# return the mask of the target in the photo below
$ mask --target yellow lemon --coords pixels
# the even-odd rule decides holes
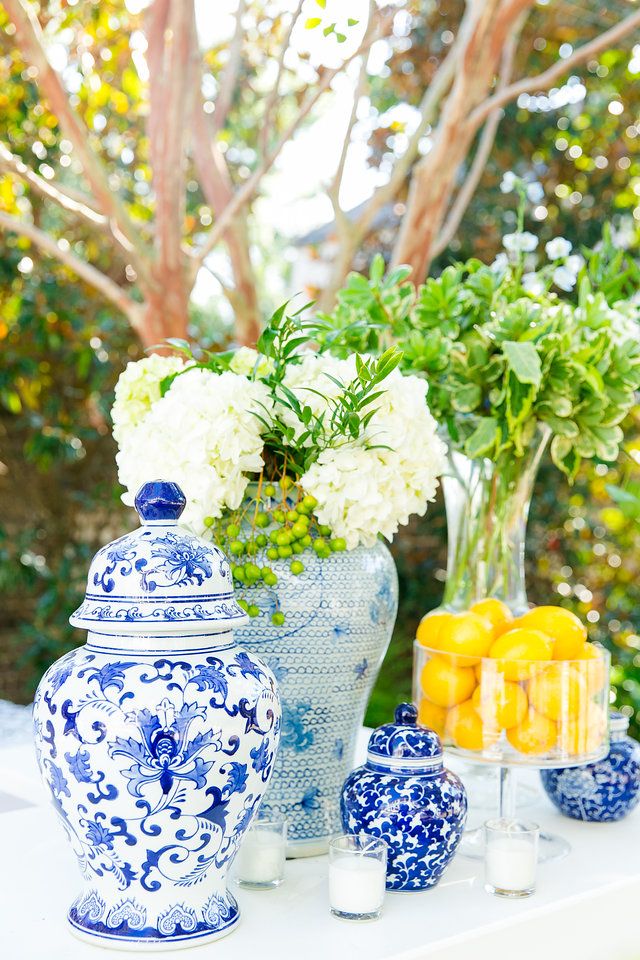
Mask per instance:
[[[532,707],[541,714],[555,721],[564,720],[570,717],[576,717],[587,705],[587,688],[583,677],[568,663],[554,663],[538,673],[529,681],[528,696]]]
[[[445,723],[447,712],[446,708],[433,703],[426,698],[422,698],[419,703],[418,716],[418,724],[434,731],[441,737],[444,733]]]
[[[538,606],[529,611],[520,618],[519,622],[522,627],[541,631],[553,639],[553,659],[562,660],[571,660],[579,652],[587,638],[587,632],[585,626],[575,614],[565,608],[554,606]]]
[[[592,643],[586,642],[575,656],[573,665],[577,672],[584,677],[589,694],[595,694],[601,691],[607,683],[607,672],[601,649]],[[579,663],[574,661],[583,661]]]
[[[513,616],[506,604],[496,598],[487,598],[472,604],[470,610],[482,617],[490,623],[492,628],[494,638],[496,638],[508,629],[513,620]]]
[[[556,742],[557,736],[556,724],[551,720],[533,710],[529,710],[527,715],[521,723],[507,730],[506,736],[513,747],[521,753],[533,755],[542,755],[552,749]]]
[[[505,680],[500,676],[501,683],[486,683],[477,687],[472,697],[472,701],[484,724],[491,729],[508,729],[522,722],[526,715],[528,704],[527,696],[523,688],[517,683]]]
[[[477,663],[478,659],[487,655],[493,639],[491,625],[483,618],[474,612],[466,612],[451,615],[447,621],[442,624],[438,638],[439,650],[456,656],[456,662],[458,666],[471,666]]]
[[[594,703],[590,703],[578,716],[571,718],[565,723],[558,726],[558,745],[563,754],[573,757],[580,756],[593,755],[602,747],[606,732],[607,719],[606,710]]]
[[[485,744],[482,721],[470,699],[453,707],[447,714],[445,729],[445,736],[452,741],[454,745],[467,750],[482,750]]]
[[[435,650],[439,649],[438,642],[443,624],[453,615],[451,613],[443,612],[432,612],[425,615],[422,619],[417,629],[416,638],[421,645]]]
[[[528,663],[523,661],[545,661],[551,659],[553,643],[542,631],[517,627],[508,631],[495,640],[490,649],[489,656],[499,661],[500,667],[507,680],[516,681],[527,679],[539,669],[539,665],[535,663]]]
[[[456,666],[449,657],[435,656],[428,661],[421,672],[421,684],[424,695],[434,704],[444,707],[451,707],[470,698],[476,684],[473,668]]]

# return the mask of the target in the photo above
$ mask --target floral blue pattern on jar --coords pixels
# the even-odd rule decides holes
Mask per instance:
[[[444,768],[441,741],[435,732],[417,726],[417,709],[411,704],[402,704],[396,709],[395,723],[382,726],[373,732],[369,741],[366,763],[352,772],[345,781],[341,799],[342,826],[345,832],[368,834],[385,840],[388,845],[387,888],[393,890],[422,890],[437,884],[451,860],[461,839],[467,812],[467,800],[464,786],[457,776]]]
[[[600,760],[581,767],[557,768],[541,771],[541,780],[546,793],[558,809],[567,816],[578,820],[601,822],[619,820],[628,815],[637,805],[640,800],[640,744],[627,735],[629,719],[618,712],[610,712],[610,747],[608,755]]]
[[[67,915],[74,932],[89,941],[128,949],[186,945],[216,939],[232,930],[238,919],[238,905],[226,886],[226,874],[267,788],[280,736],[280,708],[274,676],[262,662],[236,645],[230,628],[245,618],[233,595],[228,564],[220,551],[176,525],[185,498],[173,483],[157,482],[144,486],[136,502],[144,525],[97,553],[90,568],[86,598],[70,621],[89,630],[87,644],[65,655],[44,674],[34,701],[35,742],[40,770],[79,864],[85,882]]]

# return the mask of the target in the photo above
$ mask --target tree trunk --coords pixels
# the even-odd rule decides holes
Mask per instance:
[[[224,240],[230,258],[235,288],[224,291],[235,313],[237,339],[242,345],[254,346],[260,332],[260,318],[255,275],[251,258],[246,211],[239,211],[224,234]],[[216,217],[220,216],[233,197],[233,186],[224,156],[209,129],[208,118],[199,105],[194,112],[193,145],[194,159],[204,194]]]
[[[250,255],[250,247],[246,212],[241,212],[236,215],[231,228],[226,232],[224,238],[231,263],[234,280],[234,289],[224,291],[234,311],[236,338],[240,344],[254,347],[261,330],[261,323],[254,270]]]
[[[148,291],[141,309],[138,331],[144,348],[148,350],[162,345],[167,338],[172,337],[184,339],[188,339],[188,323],[189,319],[188,298],[184,293],[182,286],[172,289],[170,285],[162,284],[154,291]],[[170,348],[165,347],[163,351],[155,350],[155,352],[169,352]]]
[[[504,46],[525,11],[534,4],[532,0],[484,0],[477,7],[475,22],[462,51],[454,83],[442,107],[431,150],[414,168],[407,204],[407,208],[393,254],[393,264],[408,264],[412,269],[412,278],[415,283],[423,282],[434,254],[434,247],[443,224],[458,172],[470,149],[479,125],[469,120],[474,107],[487,97],[496,74]]]
[[[412,278],[415,283],[422,283],[428,272],[433,255],[433,249],[441,229],[453,190],[459,165],[465,160],[474,134],[468,135],[462,126],[454,123],[443,130],[440,138],[426,158],[417,165],[412,176],[406,211],[393,255],[393,265],[406,264],[412,267]]]

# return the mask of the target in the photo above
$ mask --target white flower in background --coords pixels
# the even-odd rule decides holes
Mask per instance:
[[[532,295],[537,296],[545,292],[545,284],[536,272],[524,273],[521,279],[521,283],[524,290]]]
[[[548,259],[553,261],[568,257],[572,248],[571,242],[562,237],[557,237],[545,243],[545,249]]]
[[[553,283],[560,289],[566,292],[570,292],[574,288],[576,281],[576,274],[569,270],[564,266],[558,266],[553,273]]]
[[[612,226],[611,231],[611,240],[614,246],[624,250],[628,249],[635,244],[637,236],[637,226],[632,216],[622,216],[617,226]]]
[[[326,421],[331,414],[332,408],[330,401],[337,398],[342,392],[341,384],[346,385],[356,377],[355,357],[344,360],[338,359],[326,354],[304,351],[301,362],[288,364],[286,370],[283,383],[295,396],[302,406],[309,406],[316,417],[324,413]],[[288,426],[293,427],[295,434],[291,444],[295,445],[298,439],[307,428],[292,410],[283,404],[278,404],[277,413],[281,420]],[[305,445],[309,445],[311,441],[307,440]]]
[[[526,195],[531,203],[540,203],[545,196],[542,184],[537,181],[532,181],[526,185]]]
[[[519,177],[512,171],[506,171],[503,175],[500,185],[501,192],[505,194],[512,193],[519,181]]]
[[[638,301],[633,299],[629,301],[622,301],[613,308],[609,308],[610,328],[610,335],[612,340],[618,344],[622,344],[630,341],[636,344],[640,339],[640,315],[638,309]]]
[[[260,471],[263,465],[262,425],[255,412],[268,420],[273,405],[266,385],[231,372],[217,374],[208,370],[194,369],[177,378],[165,396],[157,400],[142,421],[125,435],[117,455],[120,482],[128,489],[122,500],[131,505],[138,488],[147,480],[161,477],[179,483],[188,502],[182,519],[200,534],[205,530],[204,517],[219,517],[226,508],[235,509],[240,505],[248,482],[248,474]]]
[[[231,371],[235,373],[247,376],[253,375],[255,370],[257,377],[264,377],[273,371],[274,367],[273,361],[249,347],[244,346],[237,349],[229,365]]]
[[[505,248],[509,253],[514,254],[530,252],[536,250],[538,243],[538,238],[533,234],[527,231],[517,232],[504,235],[503,240],[503,244]]]
[[[160,384],[163,379],[185,368],[185,361],[176,357],[165,357],[153,354],[137,362],[129,362],[120,376],[115,389],[115,401],[111,411],[114,437],[119,445],[150,411],[152,406],[161,396]]]
[[[376,401],[377,410],[363,436],[352,442],[344,442],[337,449],[325,450],[301,478],[302,487],[317,499],[316,513],[320,522],[331,527],[334,536],[345,538],[348,549],[374,545],[378,533],[391,540],[400,524],[406,524],[412,514],[422,515],[435,494],[438,476],[444,468],[444,445],[436,433],[436,424],[428,409],[425,398],[427,387],[425,381],[413,376],[403,376],[396,370],[382,383],[386,393]]]
[[[491,262],[490,269],[496,273],[500,273],[507,270],[509,265],[509,261],[506,253],[500,251],[497,255],[492,263]]]
[[[572,273],[577,276],[584,265],[585,261],[581,254],[572,254],[566,258],[563,266]]]

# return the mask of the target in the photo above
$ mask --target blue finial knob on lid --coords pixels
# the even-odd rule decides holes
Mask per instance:
[[[179,485],[173,482],[164,480],[153,480],[142,485],[135,497],[135,507],[140,517],[143,522],[177,522],[186,505],[186,498]]]
[[[417,709],[414,704],[405,702],[403,702],[396,707],[395,712],[395,720],[396,724],[405,725],[414,725],[417,723],[418,713]]]
[[[420,768],[431,769],[436,765],[442,765],[442,744],[436,732],[418,725],[418,712],[414,704],[404,701],[395,708],[394,722],[379,727],[372,732],[368,745],[367,762],[378,768],[392,769],[396,770],[405,767],[415,770]]]

